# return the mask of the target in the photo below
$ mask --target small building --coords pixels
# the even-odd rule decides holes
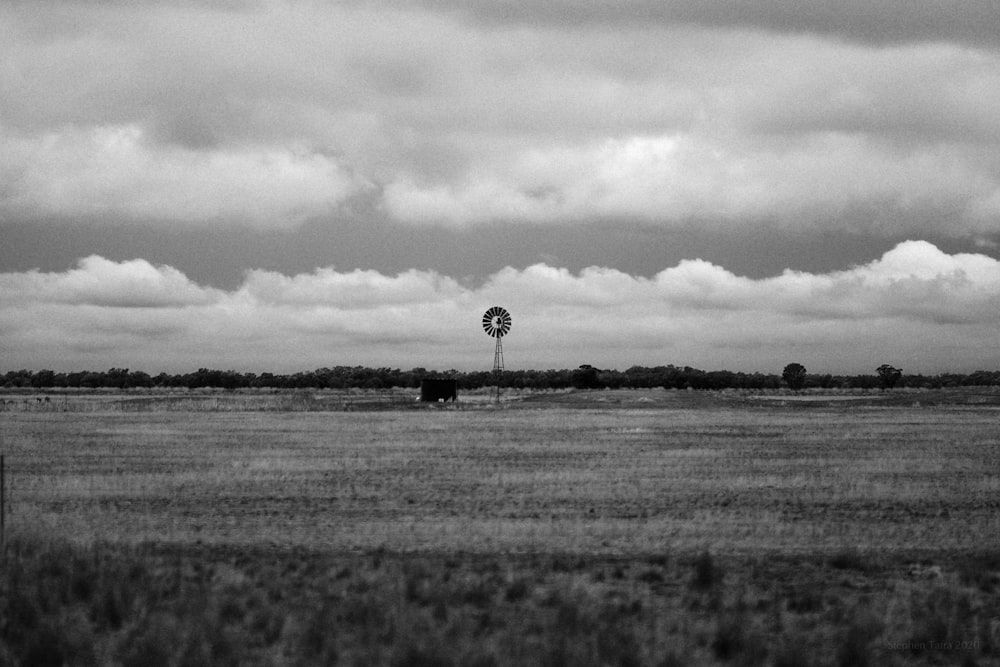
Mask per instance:
[[[454,403],[457,398],[457,380],[444,378],[425,378],[421,380],[420,392],[420,401],[425,402],[435,402],[451,400]]]

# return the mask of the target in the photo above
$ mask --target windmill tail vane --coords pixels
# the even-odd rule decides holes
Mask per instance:
[[[499,403],[502,374],[504,367],[502,343],[502,337],[508,333],[511,327],[512,321],[510,314],[503,308],[498,306],[493,306],[484,313],[482,323],[485,332],[496,340],[493,369],[494,383],[495,387],[493,394],[494,400]]]

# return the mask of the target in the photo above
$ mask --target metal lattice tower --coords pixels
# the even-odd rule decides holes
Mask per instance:
[[[502,343],[502,337],[508,333],[511,327],[512,320],[510,315],[503,307],[493,306],[484,313],[482,322],[484,330],[488,335],[496,339],[493,372],[494,385],[493,400],[499,404],[500,390],[504,365]]]

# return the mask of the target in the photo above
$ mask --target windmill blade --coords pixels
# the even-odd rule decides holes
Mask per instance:
[[[504,308],[497,306],[492,306],[484,313],[482,322],[485,333],[492,337],[499,338],[507,334],[510,329],[512,320],[510,315]]]

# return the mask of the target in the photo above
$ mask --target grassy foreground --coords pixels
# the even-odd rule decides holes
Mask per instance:
[[[1000,660],[1000,532],[996,410],[991,406],[772,406],[700,398],[641,409],[643,397],[624,393],[613,406],[530,403],[538,409],[389,411],[374,413],[6,413],[2,422],[12,504],[0,582],[0,664],[195,665],[238,664],[551,665],[806,665],[999,664]]]
[[[74,546],[18,536],[8,546],[0,588],[3,633],[0,661],[8,665],[532,665],[813,665],[996,664],[999,606],[996,556],[971,556],[934,566],[910,564],[904,574],[896,561],[848,551],[825,558],[730,559],[704,553],[696,557],[608,558],[577,556],[490,557],[479,555],[328,554],[299,549],[122,547],[109,545]]]

